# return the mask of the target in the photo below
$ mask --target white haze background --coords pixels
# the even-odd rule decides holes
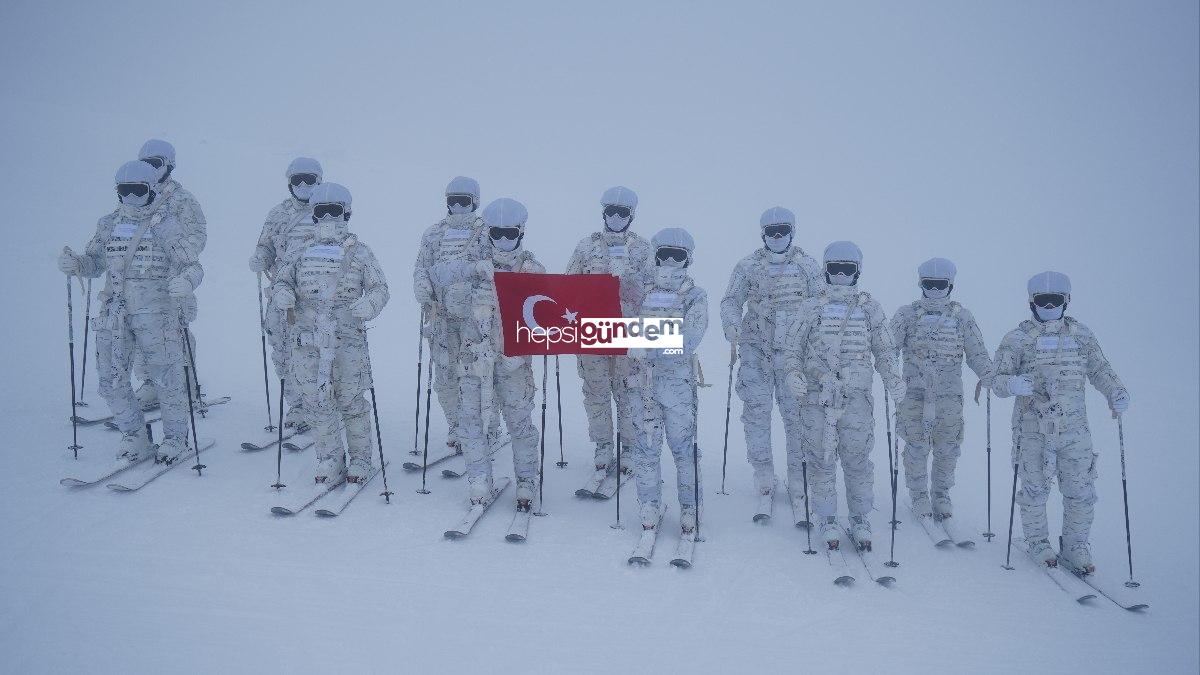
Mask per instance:
[[[938,3],[496,3],[480,4],[7,2],[1,8],[0,204],[4,204],[2,417],[8,436],[0,460],[0,663],[5,671],[452,670],[553,671],[937,668],[1195,672],[1198,665],[1197,502],[1198,13],[1195,2]],[[960,270],[955,296],[975,313],[990,348],[1026,315],[1024,280],[1047,267],[1069,273],[1075,288],[1070,312],[1093,328],[1133,396],[1126,427],[1136,570],[1153,609],[1138,617],[1106,605],[1078,608],[1020,559],[1016,572],[1002,572],[1003,543],[983,544],[972,554],[934,552],[914,529],[899,531],[897,589],[832,587],[824,560],[801,555],[803,534],[787,525],[782,503],[770,528],[751,526],[752,498],[735,396],[727,497],[717,495],[727,352],[715,313],[734,262],[759,245],[757,216],[777,203],[798,213],[800,245],[816,255],[833,239],[855,239],[866,253],[863,283],[890,312],[915,297],[915,265],[934,254],[954,259]],[[708,541],[690,572],[625,567],[634,532],[611,532],[612,504],[579,503],[572,495],[590,458],[573,359],[562,360],[568,470],[547,469],[547,510],[525,547],[503,543],[504,508],[497,508],[466,543],[443,543],[441,533],[459,513],[465,486],[433,477],[427,498],[398,467],[411,438],[416,311],[409,276],[419,233],[442,214],[442,186],[457,173],[479,178],[485,197],[514,196],[531,211],[526,244],[552,269],[562,269],[576,241],[600,225],[598,195],[618,182],[639,192],[638,232],[683,225],[698,240],[694,275],[710,295],[712,322],[701,353],[712,388],[701,394]],[[56,483],[69,470],[63,280],[53,261],[64,243],[79,249],[114,202],[112,174],[151,135],[171,139],[178,151],[177,177],[201,199],[210,228],[198,324],[200,371],[209,392],[233,394],[235,402],[203,421],[201,434],[219,438],[203,479],[180,470],[124,498],[101,487],[70,494]],[[353,229],[374,248],[391,279],[393,298],[371,333],[395,503],[384,507],[370,490],[337,522],[269,517],[274,457],[237,450],[264,422],[253,275],[244,267],[267,210],[285,196],[282,171],[297,153],[315,157],[355,194]],[[1091,393],[1092,427],[1101,456],[1095,552],[1104,573],[1121,580],[1125,562],[1116,431],[1100,396]],[[962,518],[979,530],[985,519],[983,409],[970,406],[956,498]],[[994,419],[993,530],[1007,526],[1008,401],[997,401]],[[875,531],[884,542],[887,485],[882,416],[878,415]],[[80,463],[108,459],[115,435],[87,429]],[[557,454],[552,395],[547,451]],[[91,372],[87,398],[102,410]],[[291,456],[284,477],[309,460]]]

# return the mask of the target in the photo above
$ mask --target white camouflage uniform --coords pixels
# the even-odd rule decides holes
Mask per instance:
[[[1128,394],[1090,329],[1070,316],[1046,321],[1026,320],[1004,337],[996,353],[993,389],[1000,398],[1014,395],[1010,388],[1013,376],[1026,376],[1032,383],[1032,395],[1018,396],[1012,412],[1013,462],[1019,462],[1020,488],[1017,497],[1026,542],[1046,541],[1049,537],[1046,508],[1051,482],[1057,478],[1063,499],[1063,554],[1080,559],[1086,552],[1096,498],[1096,453],[1093,448],[1085,404],[1085,383],[1089,382],[1112,402],[1121,395],[1128,401]],[[1031,299],[1037,282],[1049,277],[1053,292],[1070,293],[1069,279],[1057,273],[1042,273],[1030,280]]]
[[[257,265],[265,268],[268,279],[272,280],[276,277],[279,267],[291,252],[299,250],[310,242],[315,233],[315,225],[312,220],[310,204],[293,196],[275,206],[267,215],[255,248],[254,258],[258,261]],[[271,348],[271,355],[276,374],[285,379],[285,390],[284,395],[289,407],[289,421],[294,425],[302,423],[303,408],[300,404],[300,388],[288,365],[291,353],[286,311],[275,307],[273,294],[269,294],[265,315],[265,329]],[[314,167],[320,176],[319,164]],[[288,179],[293,171],[289,166]],[[292,421],[293,415],[300,417]]]
[[[659,349],[640,350],[632,353],[631,372],[626,381],[629,409],[634,420],[636,444],[633,453],[633,463],[643,526],[654,527],[662,508],[661,447],[664,436],[674,459],[682,525],[687,530],[695,529],[697,519],[697,488],[700,482],[693,463],[698,464],[698,455],[694,458],[697,408],[695,354],[707,328],[708,320],[707,296],[704,290],[696,286],[684,267],[657,266],[644,294],[638,317],[683,317],[683,349],[681,354],[666,355]],[[695,245],[687,232],[678,228],[668,228],[655,235],[653,242],[656,249],[665,243],[692,251]]]
[[[426,230],[422,237],[413,271],[414,296],[426,311],[426,334],[434,364],[434,387],[448,424],[447,445],[456,445],[459,439],[459,377],[464,323],[471,320],[472,284],[458,273],[460,269],[473,266],[491,256],[482,218],[474,212],[450,214]],[[471,179],[456,177],[447,188],[447,194],[471,194],[478,201],[478,185]]]
[[[145,417],[134,393],[130,376],[134,350],[141,351],[146,375],[159,385],[163,426],[162,455],[176,458],[188,445],[188,412],[183,369],[186,364],[178,299],[170,297],[167,286],[172,279],[181,278],[194,290],[204,278],[195,244],[182,224],[159,205],[160,195],[150,205],[139,207],[124,205],[101,219],[81,258],[81,276],[92,278],[107,273],[106,283],[98,298],[100,308],[93,320],[99,389],[112,411],[116,423],[125,436],[144,434]],[[146,227],[131,256],[126,254],[141,228]]]
[[[990,386],[993,367],[989,353],[973,315],[963,306],[947,297],[935,298],[925,297],[898,309],[891,320],[891,331],[903,358],[903,373],[906,385],[906,397],[898,406],[897,432],[905,442],[903,457],[907,489],[914,493],[913,505],[932,491],[935,501],[948,507],[948,492],[955,483],[955,471],[963,435],[963,393],[962,370],[963,359],[985,386]],[[927,270],[920,278],[943,278],[953,283],[953,265],[943,259],[932,259],[930,263],[940,261],[945,263],[939,271]],[[932,481],[928,469],[930,450],[933,454]]]
[[[784,381],[786,373],[773,348],[777,322],[784,313],[795,310],[806,298],[821,291],[823,284],[819,263],[793,242],[781,253],[764,247],[745,257],[735,266],[721,304],[721,319],[727,339],[736,344],[739,362],[735,389],[743,403],[742,420],[746,439],[747,459],[753,468],[756,488],[765,494],[774,490],[775,479],[771,438],[771,413],[773,402],[777,401],[784,426],[788,461],[788,478],[796,490],[801,484],[801,434],[798,401],[794,400]],[[794,225],[794,216],[786,208],[774,207],[763,214],[759,227],[784,222]]]
[[[897,372],[895,346],[881,306],[867,293],[854,286],[825,283],[824,294],[807,299],[776,335],[776,348],[782,352],[784,370],[803,376],[803,382],[788,387],[802,387],[804,392],[800,413],[807,462],[810,500],[816,516],[826,519],[837,515],[836,465],[840,459],[844,475],[847,507],[850,517],[867,516],[873,507],[874,467],[869,455],[874,443],[873,371],[878,371],[890,390],[904,386]]]
[[[459,436],[466,459],[466,470],[472,499],[486,498],[492,490],[492,454],[486,431],[498,412],[503,419],[511,437],[517,500],[531,500],[538,491],[538,430],[534,424],[532,415],[536,390],[530,356],[507,357],[503,353],[503,339],[493,271],[544,273],[545,269],[530,252],[519,246],[511,251],[502,251],[489,244],[490,255],[473,270],[462,268],[471,286],[470,303],[472,318],[463,323],[461,356],[458,379],[461,395],[460,401]],[[524,208],[516,201],[501,198],[489,205],[484,214],[489,223],[501,223],[505,226],[524,226]]]
[[[380,313],[390,298],[385,275],[371,249],[346,231],[344,223],[337,237],[315,236],[311,244],[292,252],[280,266],[273,290],[277,297],[284,288],[295,297],[295,324],[290,327],[292,377],[299,383],[302,404],[316,436],[317,475],[332,478],[344,472],[351,478],[365,478],[372,469],[373,443],[371,433],[370,406],[363,395],[373,384],[364,323]],[[345,468],[341,433],[344,428],[348,445],[349,467]],[[364,302],[368,313],[365,318],[356,317],[351,311]],[[341,186],[323,182],[318,189]],[[314,191],[313,204],[322,193]]]
[[[607,228],[589,235],[577,245],[567,266],[566,274],[610,274],[620,277],[622,315],[633,316],[642,303],[641,293],[653,266],[653,251],[648,241],[626,227],[623,231],[615,232]],[[597,468],[613,466],[614,458],[613,406],[622,406],[625,399],[623,383],[630,370],[629,357],[577,355],[577,364],[588,422],[589,439],[595,446],[594,464]],[[601,206],[615,205],[636,207],[636,196],[627,188],[617,187],[606,192]],[[618,410],[618,420],[623,440],[623,459],[627,458],[634,434],[633,422],[627,410]]]

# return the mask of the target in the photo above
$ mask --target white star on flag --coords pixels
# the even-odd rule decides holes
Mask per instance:
[[[565,313],[561,317],[569,323],[576,323],[577,319],[578,312],[567,309]]]

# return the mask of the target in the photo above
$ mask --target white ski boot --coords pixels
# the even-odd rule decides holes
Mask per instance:
[[[944,491],[934,491],[932,494],[932,504],[934,519],[940,521],[946,519],[951,518],[953,513],[953,507],[948,492]]]
[[[639,513],[642,523],[643,530],[654,530],[659,522],[660,518],[661,507],[657,504],[652,502],[647,502],[640,505]]]
[[[754,485],[757,493],[764,496],[768,495],[772,495],[775,489],[776,481],[773,471],[760,471],[756,469],[754,473]]]
[[[159,399],[157,389],[155,383],[149,380],[145,380],[139,387],[136,392],[140,407],[144,410],[148,410],[159,406]]]
[[[132,464],[154,456],[155,449],[148,441],[145,431],[140,429],[135,431],[123,434],[117,451],[117,460],[126,461]]]
[[[933,510],[928,493],[923,491],[910,491],[910,499],[912,508],[916,515],[920,517],[927,517],[932,516]]]
[[[343,456],[339,451],[328,456],[321,457],[318,461],[315,473],[315,483],[322,484],[339,482],[346,476],[346,468]]]
[[[189,445],[186,438],[180,438],[168,437],[159,444],[156,453],[155,462],[161,464],[171,465],[181,460],[189,450]]]
[[[517,509],[526,511],[530,510],[531,504],[537,493],[537,488],[536,479],[530,478],[522,478],[517,480],[516,491]]]
[[[492,478],[490,475],[468,476],[470,502],[474,505],[481,504],[488,500],[492,496],[493,488]]]
[[[680,523],[682,532],[688,534],[695,531],[697,523],[697,509],[693,506],[691,507],[681,507]]]
[[[1095,572],[1095,566],[1093,562],[1090,549],[1090,545],[1085,541],[1076,541],[1064,545],[1061,553],[1061,557],[1064,563],[1077,575],[1087,575]]]
[[[607,471],[610,466],[614,466],[616,459],[612,443],[603,441],[596,443],[594,454],[594,464],[596,471]]]
[[[285,428],[304,429],[308,427],[305,410],[300,405],[293,405],[287,411],[285,422]]]
[[[868,551],[872,551],[872,533],[870,523],[866,516],[860,515],[850,517],[850,532],[857,547],[861,550]]]
[[[836,516],[829,516],[824,519],[820,526],[821,534],[829,550],[839,550],[840,544],[840,528],[837,522]]]
[[[346,482],[356,484],[365,481],[368,476],[370,476],[373,470],[373,464],[369,456],[365,457],[354,457],[352,458],[346,471]]]
[[[627,476],[633,474],[633,468],[631,452],[629,448],[623,448],[620,454],[620,464],[621,472]]]
[[[1057,556],[1053,548],[1047,539],[1041,539],[1039,540],[1027,542],[1028,551],[1033,559],[1049,567],[1057,567]]]

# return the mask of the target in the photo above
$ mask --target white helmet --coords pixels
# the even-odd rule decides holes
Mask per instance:
[[[521,203],[515,200],[501,197],[493,201],[486,206],[482,215],[485,224],[488,228],[488,235],[494,247],[501,251],[508,252],[515,251],[523,239],[528,213],[526,207]]]
[[[601,206],[621,206],[629,208],[632,215],[636,210],[638,199],[636,193],[632,190],[623,186],[615,186],[606,190],[603,194],[601,200]]]
[[[313,208],[313,221],[319,223],[320,219],[316,211],[320,205],[329,204],[340,204],[343,208],[343,220],[348,222],[352,212],[352,197],[350,191],[345,187],[339,184],[331,182],[323,182],[314,188],[309,199],[309,203]]]
[[[480,190],[479,183],[473,178],[461,176],[457,176],[448,183],[445,192],[448,214],[473,212],[478,208],[480,200]],[[452,198],[460,198],[465,196],[470,199],[470,205],[452,204]]]
[[[921,290],[924,297],[930,299],[942,299],[948,297],[952,290],[956,274],[956,266],[950,260],[943,258],[932,258],[922,263],[918,268],[918,286]]]
[[[1071,291],[1071,283],[1069,277],[1063,273],[1052,271],[1046,271],[1038,274],[1029,279],[1027,286],[1028,298],[1031,302],[1034,296],[1040,294],[1063,294],[1069,302]]]
[[[828,245],[824,251],[823,262],[853,262],[861,265],[862,261],[862,253],[858,246],[850,241],[835,241]]]
[[[659,251],[665,249],[669,258],[671,250],[682,251],[685,258],[682,262],[687,266],[692,262],[695,245],[693,237],[685,230],[681,228],[671,227],[660,230],[652,238],[652,244],[655,250],[656,262],[660,260]]]
[[[796,222],[794,213],[785,207],[775,206],[764,211],[760,218],[760,228],[765,228],[770,225],[781,224],[787,224],[794,227]]]
[[[154,188],[158,181],[158,173],[152,165],[140,160],[133,160],[125,163],[118,168],[114,178],[117,191],[121,203],[134,207],[147,205],[155,199],[156,195]],[[134,187],[135,192],[123,187],[121,186],[145,186],[145,191]]]
[[[175,165],[175,149],[171,143],[160,139],[149,139],[142,146],[138,155],[139,159],[151,163],[151,165],[158,164],[155,168],[157,173],[157,181],[162,182],[169,176]]]
[[[320,182],[323,177],[323,170],[321,165],[317,160],[307,157],[295,157],[288,166],[285,174],[285,178],[292,178],[290,177],[297,174],[308,173],[315,174]]]
[[[773,253],[782,254],[789,249],[794,239],[795,219],[793,212],[786,208],[777,206],[765,210],[760,218],[760,236],[767,250]],[[769,236],[768,227],[773,231]]]

